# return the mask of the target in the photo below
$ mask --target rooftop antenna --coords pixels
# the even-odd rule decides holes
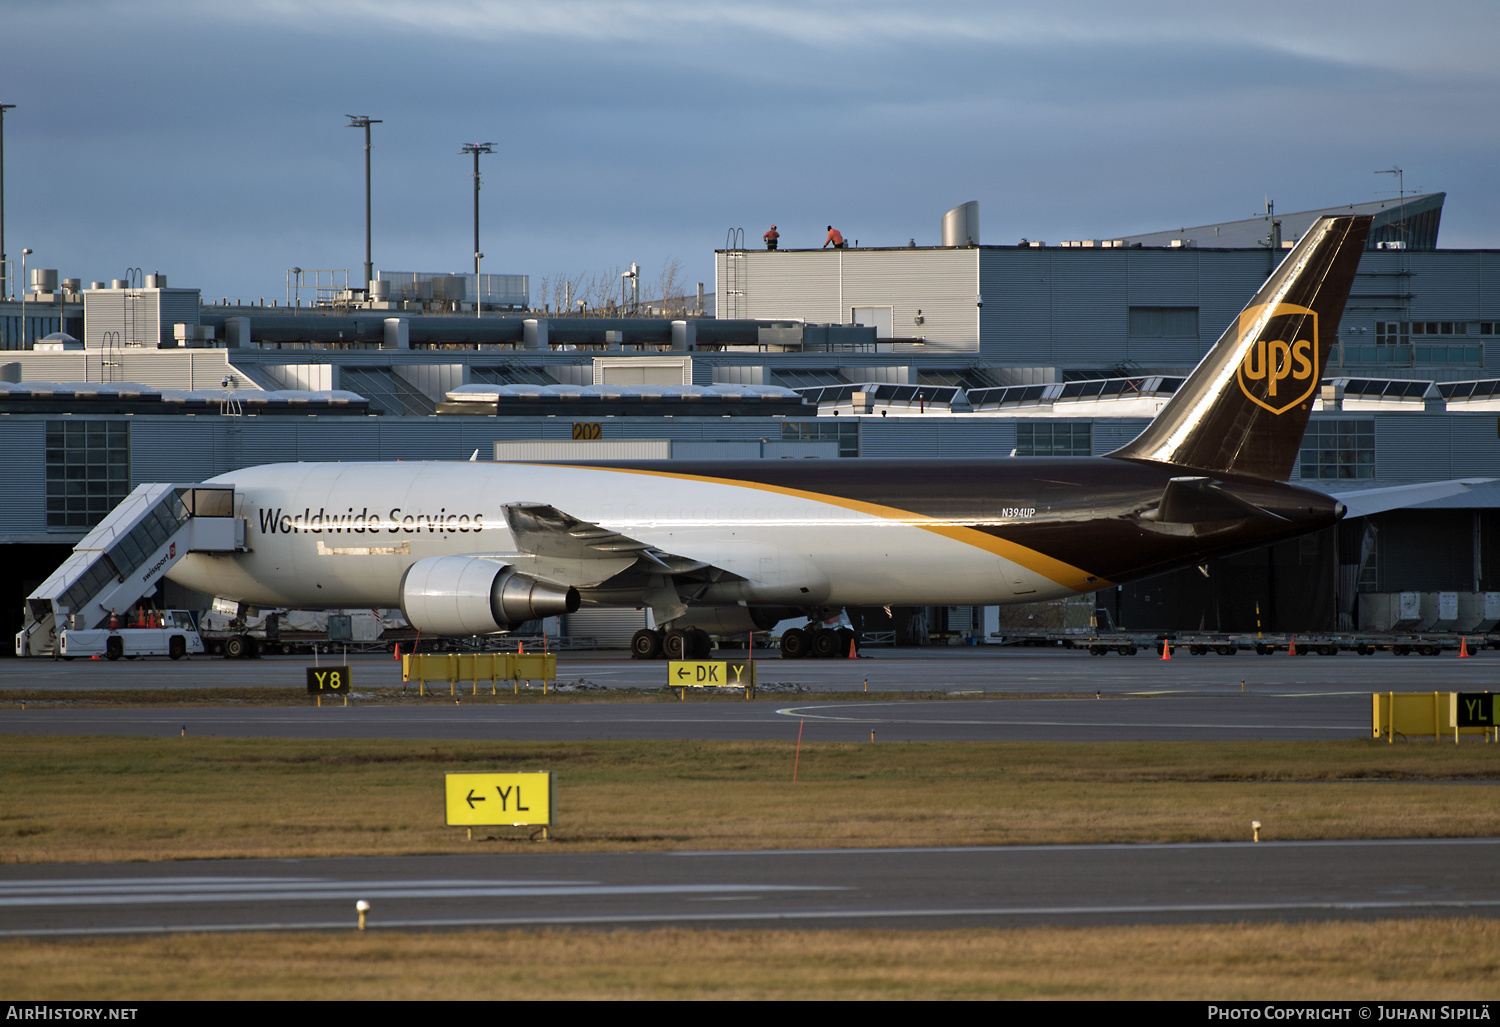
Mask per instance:
[[[1379,174],[1394,174],[1398,179],[1398,232],[1401,244],[1401,249],[1405,250],[1407,246],[1406,233],[1406,220],[1404,214],[1404,173],[1402,168],[1393,165],[1392,169],[1378,170],[1372,173]]]

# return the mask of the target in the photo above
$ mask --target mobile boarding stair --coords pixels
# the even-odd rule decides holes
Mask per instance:
[[[234,517],[234,493],[231,487],[162,483],[142,483],[75,546],[74,551],[52,575],[27,598],[24,628],[15,636],[17,656],[56,656],[58,630],[106,628],[113,612],[125,613],[142,597],[153,591],[161,577],[189,552],[230,553],[245,550],[246,521]]]

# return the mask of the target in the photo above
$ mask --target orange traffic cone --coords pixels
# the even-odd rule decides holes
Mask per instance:
[[[1289,655],[1296,656],[1297,652],[1295,642],[1295,638],[1293,635],[1290,639],[1289,651]]]
[[[850,642],[848,656],[849,659],[856,659],[857,657],[855,640],[851,639]]]
[[[394,649],[393,660],[399,662],[401,658],[399,643],[400,642],[396,642]]]
[[[518,654],[524,654],[524,641],[520,641],[518,644]]]
[[[1468,658],[1470,655],[1467,650],[1466,643],[1466,637],[1461,637],[1461,645],[1458,657],[1461,658]]]
[[[1161,660],[1171,660],[1172,658],[1170,651],[1170,645],[1168,640],[1164,639]]]

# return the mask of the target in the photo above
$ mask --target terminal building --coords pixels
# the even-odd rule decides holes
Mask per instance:
[[[161,275],[93,284],[35,272],[24,301],[0,301],[0,438],[8,457],[7,487],[0,495],[0,547],[13,571],[0,607],[8,632],[18,627],[23,598],[92,526],[140,481],[196,481],[240,467],[282,461],[606,458],[611,455],[739,459],[1100,455],[1124,445],[1148,423],[1290,247],[1321,213],[1373,213],[1377,220],[1327,366],[1294,480],[1333,492],[1468,478],[1475,484],[1461,494],[1433,501],[1414,488],[1410,503],[1300,540],[1096,595],[1097,616],[1124,628],[1296,631],[1380,628],[1385,593],[1500,592],[1500,482],[1500,406],[1500,250],[1438,249],[1443,193],[1124,237],[998,244],[980,241],[977,203],[959,206],[942,219],[942,245],[716,251],[713,291],[653,305],[666,316],[634,316],[642,307],[536,309],[525,277],[383,273],[367,291],[320,285],[286,305],[207,300]],[[902,637],[991,637],[1015,612],[955,608],[852,612],[855,621]],[[583,611],[567,632],[617,640],[639,626],[639,615]]]

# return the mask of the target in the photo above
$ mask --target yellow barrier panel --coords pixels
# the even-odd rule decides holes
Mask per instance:
[[[1436,740],[1451,736],[1456,744],[1460,735],[1479,735],[1489,740],[1494,729],[1481,723],[1473,723],[1474,717],[1465,715],[1469,710],[1460,710],[1460,693],[1442,692],[1395,693],[1372,693],[1372,736],[1392,742],[1398,734],[1408,738],[1431,736]]]
[[[514,678],[520,680],[541,680],[545,682],[556,679],[556,654],[528,654],[514,654],[515,663]]]
[[[425,695],[426,682],[449,682],[451,694],[456,694],[456,682],[471,682],[471,693],[477,695],[479,681],[490,681],[493,695],[497,681],[514,681],[518,692],[519,681],[542,681],[544,686],[556,679],[556,654],[475,653],[471,654],[404,654],[402,658],[403,683],[414,681],[419,683],[420,694]]]

